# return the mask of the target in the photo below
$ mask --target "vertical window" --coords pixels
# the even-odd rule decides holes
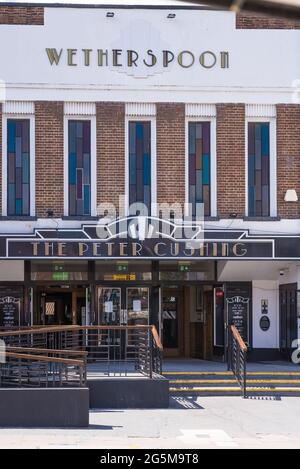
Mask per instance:
[[[129,205],[136,203],[142,203],[147,207],[149,216],[151,213],[151,122],[137,121],[139,122],[129,122]]]
[[[69,160],[69,216],[89,216],[91,213],[91,121],[76,121],[70,120],[68,129],[69,135],[69,148],[68,152]]]
[[[189,167],[189,203],[191,204],[192,212],[192,216],[196,217],[196,204],[204,204],[204,216],[210,216],[211,209],[211,205],[210,201],[211,197],[211,153],[210,130],[210,122],[189,122],[189,159],[188,163]]]
[[[268,217],[270,214],[270,134],[269,123],[249,123],[248,124],[248,215],[258,217]]]
[[[26,119],[7,119],[7,185],[7,212],[8,216],[30,216],[30,121]]]

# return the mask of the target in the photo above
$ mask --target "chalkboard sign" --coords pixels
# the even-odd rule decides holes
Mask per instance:
[[[249,288],[249,284],[244,285],[240,284],[240,285],[229,287],[227,290],[226,300],[227,312],[228,324],[236,327],[244,341],[248,344],[250,341],[249,333],[250,317],[252,294],[252,290],[251,285]]]
[[[21,311],[23,300],[23,288],[18,288],[4,287],[0,289],[0,327],[7,329],[21,325],[20,324]]]

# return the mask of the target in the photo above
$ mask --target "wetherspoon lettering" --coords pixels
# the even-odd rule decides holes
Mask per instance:
[[[89,67],[95,65],[99,67],[114,67],[119,68],[124,67],[133,68],[141,65],[150,68],[160,65],[165,69],[169,68],[172,64],[176,63],[181,67],[185,69],[192,68],[196,63],[205,69],[210,69],[216,67],[223,69],[229,68],[229,51],[221,51],[217,52],[208,50],[197,53],[187,50],[183,50],[178,53],[170,50],[163,50],[159,52],[155,52],[150,48],[144,53],[135,50],[111,49],[82,49],[70,48],[66,49],[60,48],[46,48],[46,53],[51,66],[57,66],[64,64],[70,67],[84,66]]]

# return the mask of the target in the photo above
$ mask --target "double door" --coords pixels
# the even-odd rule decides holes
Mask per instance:
[[[149,287],[138,287],[134,286],[130,287],[99,286],[97,290],[98,312],[98,322],[100,325],[115,326],[122,326],[149,325],[150,305],[150,296]]]
[[[280,285],[279,289],[280,301],[280,350],[284,357],[290,359],[292,354],[293,346],[293,341],[297,339],[298,334],[297,325],[297,283],[291,284]]]

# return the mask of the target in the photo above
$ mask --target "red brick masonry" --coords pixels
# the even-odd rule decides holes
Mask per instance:
[[[8,24],[31,25],[44,25],[44,7],[36,7],[14,6],[0,6],[0,24]]]

